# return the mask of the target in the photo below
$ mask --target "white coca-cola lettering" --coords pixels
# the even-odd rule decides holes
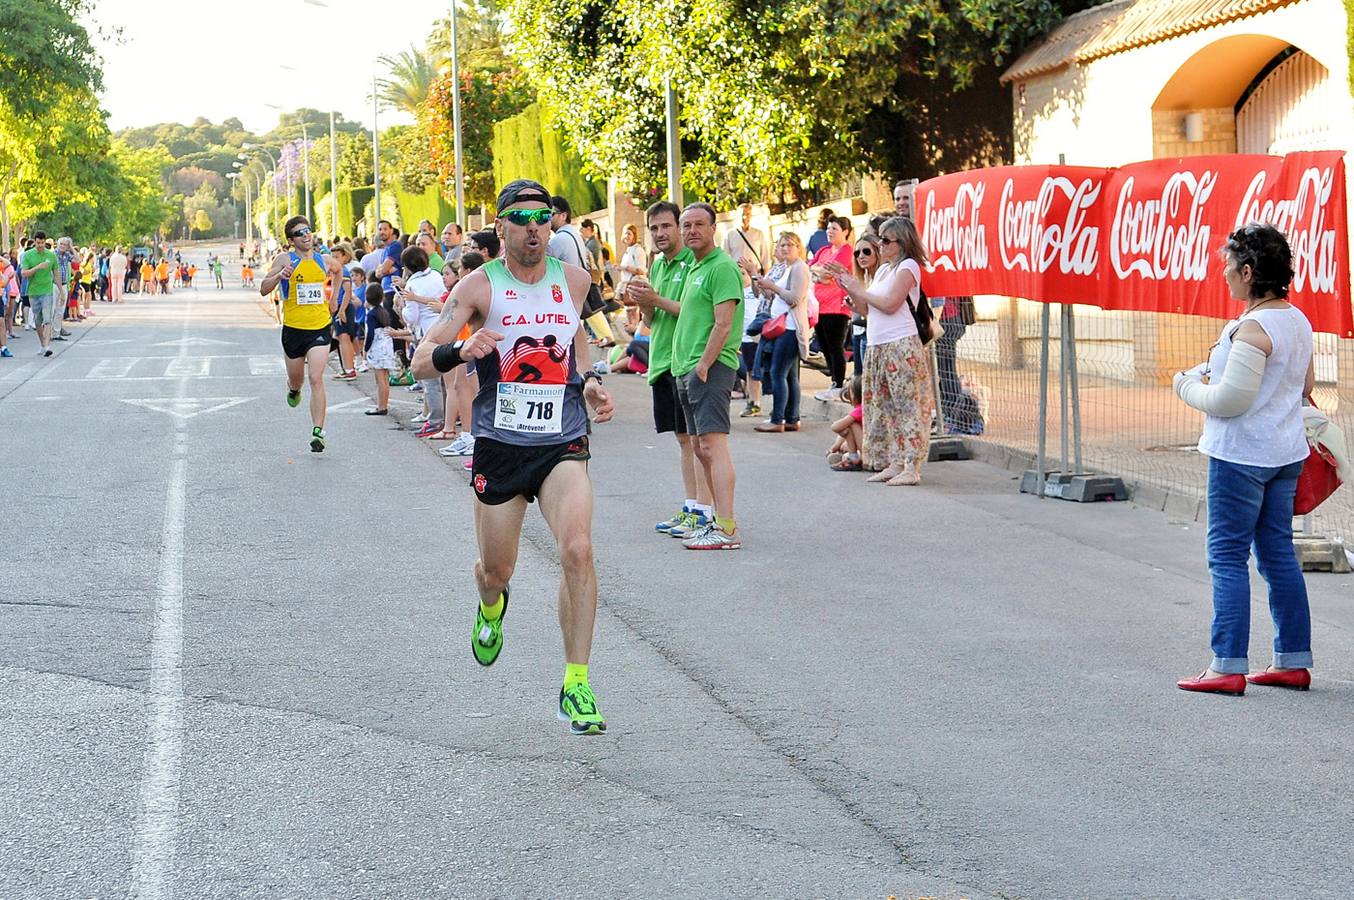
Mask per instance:
[[[1067,177],[1045,177],[1036,197],[1026,200],[1014,200],[1014,179],[1008,179],[1002,189],[998,214],[998,233],[999,251],[1003,265],[1009,270],[1018,269],[1033,273],[1044,273],[1051,269],[1055,261],[1061,274],[1092,275],[1098,264],[1099,227],[1087,225],[1088,212],[1098,200],[1103,184],[1087,178],[1075,183]],[[1067,207],[1061,221],[1048,221],[1050,211],[1058,195],[1067,200]]]
[[[1121,188],[1109,237],[1111,263],[1120,279],[1133,273],[1146,280],[1174,280],[1203,281],[1207,278],[1211,227],[1203,223],[1205,207],[1217,183],[1217,172],[1206,171],[1201,174],[1181,172],[1170,175],[1158,196],[1138,199],[1133,196],[1136,179],[1128,177]]]
[[[923,220],[922,238],[933,268],[950,272],[984,270],[988,267],[989,254],[985,229],[979,221],[979,214],[985,191],[985,184],[966,181],[957,188],[953,206],[937,207],[934,190],[926,191],[923,200]]]
[[[1337,281],[1337,235],[1334,227],[1327,228],[1327,216],[1335,181],[1334,169],[1312,167],[1304,170],[1300,177],[1296,194],[1291,197],[1265,197],[1266,172],[1262,170],[1253,178],[1246,191],[1235,220],[1235,226],[1239,228],[1252,222],[1265,222],[1273,225],[1288,238],[1293,254],[1294,277],[1292,287],[1295,292],[1332,293]]]

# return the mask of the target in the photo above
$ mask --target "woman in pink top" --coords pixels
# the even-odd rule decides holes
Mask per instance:
[[[852,265],[852,224],[847,217],[837,217],[829,220],[826,230],[829,243],[817,251],[810,264],[815,276],[814,290],[819,309],[819,316],[815,331],[819,346],[824,355],[832,385],[831,389],[815,394],[817,400],[837,399],[840,395],[846,372],[846,358],[845,343],[851,319],[846,292],[824,267],[833,263],[849,271]]]

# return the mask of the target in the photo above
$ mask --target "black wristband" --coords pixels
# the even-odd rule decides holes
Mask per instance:
[[[588,380],[595,380],[600,384],[603,382],[602,375],[595,370],[589,369],[582,374],[582,382],[585,387]]]
[[[445,373],[449,372],[464,361],[461,357],[462,341],[458,341],[437,346],[432,352],[431,359],[435,369],[440,372]]]

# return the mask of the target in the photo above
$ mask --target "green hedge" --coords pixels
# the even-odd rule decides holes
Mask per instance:
[[[455,208],[442,196],[437,186],[433,185],[420,194],[413,194],[396,189],[383,188],[381,198],[381,218],[390,220],[402,232],[414,230],[420,220],[426,218],[432,221],[439,230],[445,224],[454,220]],[[368,223],[367,234],[373,233],[376,220],[373,188],[365,188],[367,200],[363,206],[363,215]]]
[[[520,114],[496,123],[493,129],[492,152],[496,187],[500,189],[513,179],[528,178],[539,181],[554,193],[566,197],[575,211],[582,213],[600,209],[606,205],[605,184],[588,180],[583,174],[583,161],[565,144],[558,129],[538,104],[532,104]]]

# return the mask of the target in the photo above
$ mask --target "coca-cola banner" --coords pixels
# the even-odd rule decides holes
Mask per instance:
[[[922,284],[932,296],[998,294],[1049,302],[1083,303],[1107,309],[1169,312],[1230,318],[1239,311],[1224,282],[1219,250],[1232,230],[1253,221],[1270,222],[1286,234],[1293,250],[1295,275],[1289,298],[1306,313],[1315,330],[1354,338],[1354,312],[1351,308],[1346,187],[1342,152],[1308,152],[1284,156],[1228,155],[1162,159],[1116,168],[1061,166],[1002,167],[964,172],[925,181],[916,188],[916,202],[923,241],[932,260]]]

